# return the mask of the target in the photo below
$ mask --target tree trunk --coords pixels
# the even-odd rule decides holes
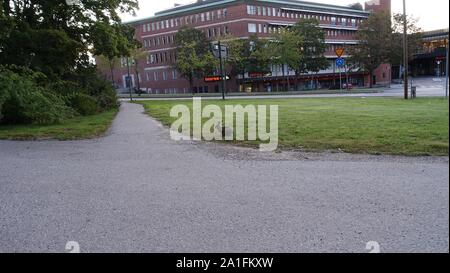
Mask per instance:
[[[373,88],[373,71],[370,71],[370,75],[369,78],[370,76],[369,81],[369,88]]]
[[[136,69],[135,73],[136,75],[136,79],[137,85],[138,95],[141,96],[140,80],[139,76],[139,72],[136,64]],[[137,62],[136,63],[137,65]]]
[[[192,95],[193,97],[194,95],[193,84],[193,80],[191,77],[189,80],[190,92]]]
[[[114,71],[114,66],[112,61],[110,61],[110,65],[111,79],[114,89],[115,88],[115,84]]]
[[[315,75],[315,90],[316,90],[320,89],[318,87],[319,82],[318,77],[318,71]]]

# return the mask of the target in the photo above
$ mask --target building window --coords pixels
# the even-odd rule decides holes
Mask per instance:
[[[154,74],[154,81],[158,81],[159,80],[159,76],[157,71],[155,71]]]
[[[249,23],[248,26],[248,32],[251,33],[255,33],[257,32],[257,28],[256,24],[252,23]]]
[[[336,17],[331,17],[331,23],[332,25],[336,25],[337,21]]]
[[[228,10],[227,9],[223,9],[223,17],[226,18],[228,14]]]
[[[172,72],[172,77],[175,81],[177,78],[177,72],[178,71],[174,70]]]
[[[168,78],[167,75],[167,71],[163,71],[163,79],[165,82]]]
[[[256,7],[254,6],[249,6],[251,5],[247,6],[247,11],[248,15],[256,15]]]

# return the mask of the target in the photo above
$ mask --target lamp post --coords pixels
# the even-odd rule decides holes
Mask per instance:
[[[225,71],[225,58],[226,60],[228,54],[227,51],[228,50],[227,46],[223,45],[222,44],[220,40],[219,40],[216,45],[213,45],[213,53],[217,59],[218,57],[220,61],[220,77],[222,93],[222,99],[225,100],[226,98],[226,85],[227,77]]]
[[[132,92],[132,84],[130,72],[130,68],[129,57],[126,58],[127,64],[127,77],[126,84],[128,85],[129,89],[130,100],[131,102],[133,101]]]
[[[404,57],[404,76],[404,99],[408,100],[408,75],[409,71],[408,54],[408,44],[407,29],[407,25],[406,4],[406,0],[403,0],[403,28],[404,26],[403,33],[403,39]]]

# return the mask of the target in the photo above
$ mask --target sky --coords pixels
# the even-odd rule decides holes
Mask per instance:
[[[447,28],[449,27],[449,0],[406,0],[407,9],[407,13],[419,19],[419,25],[424,31]],[[137,18],[127,14],[121,16],[124,22],[153,16],[157,12],[173,7],[175,3],[184,4],[195,2],[195,0],[139,0],[140,9],[137,13]],[[350,0],[318,0],[310,1],[306,0],[306,2],[327,3],[325,4],[348,5],[357,2],[363,3],[366,1]],[[402,0],[392,0],[393,10],[394,13],[402,13]]]

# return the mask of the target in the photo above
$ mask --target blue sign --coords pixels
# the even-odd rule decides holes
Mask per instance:
[[[345,59],[341,58],[337,58],[339,59],[336,59],[336,66],[340,68],[345,66]]]

